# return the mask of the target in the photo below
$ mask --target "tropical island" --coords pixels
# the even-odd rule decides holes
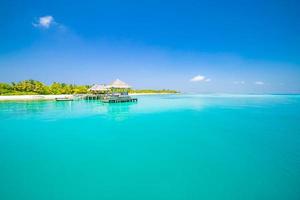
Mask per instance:
[[[35,95],[47,95],[51,96],[56,95],[65,95],[86,94],[90,94],[93,92],[89,90],[93,85],[85,85],[71,84],[55,82],[49,85],[47,85],[42,82],[29,79],[31,80],[24,80],[19,82],[5,83],[0,83],[0,96],[12,96]],[[131,89],[131,88],[127,90],[129,94],[175,94],[180,92],[175,90],[165,89],[158,90],[152,89]]]

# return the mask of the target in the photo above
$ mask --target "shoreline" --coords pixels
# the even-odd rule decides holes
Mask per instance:
[[[24,101],[41,100],[55,100],[55,98],[69,98],[74,96],[72,95],[65,94],[63,95],[16,95],[4,96],[0,96],[0,101]]]
[[[132,96],[136,96],[151,95],[162,95],[177,94],[181,94],[179,93],[130,93],[127,95]]]
[[[61,95],[16,95],[4,96],[0,96],[0,101],[27,101],[44,100],[55,100],[55,98],[70,98],[76,95],[68,94],[63,94]],[[151,95],[160,95],[175,94],[179,94],[177,93],[129,93],[129,95],[134,96]]]

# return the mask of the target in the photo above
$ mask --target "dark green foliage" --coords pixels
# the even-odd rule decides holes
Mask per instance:
[[[4,83],[0,83],[0,95],[8,93],[13,89],[13,86],[10,84]]]

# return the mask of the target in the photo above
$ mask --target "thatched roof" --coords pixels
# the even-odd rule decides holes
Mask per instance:
[[[108,87],[106,85],[102,84],[100,85],[96,84],[92,86],[89,90],[90,91],[107,91],[108,89]]]
[[[126,89],[131,88],[131,86],[124,82],[118,79],[116,79],[116,80],[112,82],[109,86],[111,88],[119,88]]]

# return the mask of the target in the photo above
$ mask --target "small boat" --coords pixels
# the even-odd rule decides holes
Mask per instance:
[[[75,100],[71,97],[62,97],[58,98],[55,98],[56,101],[71,101]]]

